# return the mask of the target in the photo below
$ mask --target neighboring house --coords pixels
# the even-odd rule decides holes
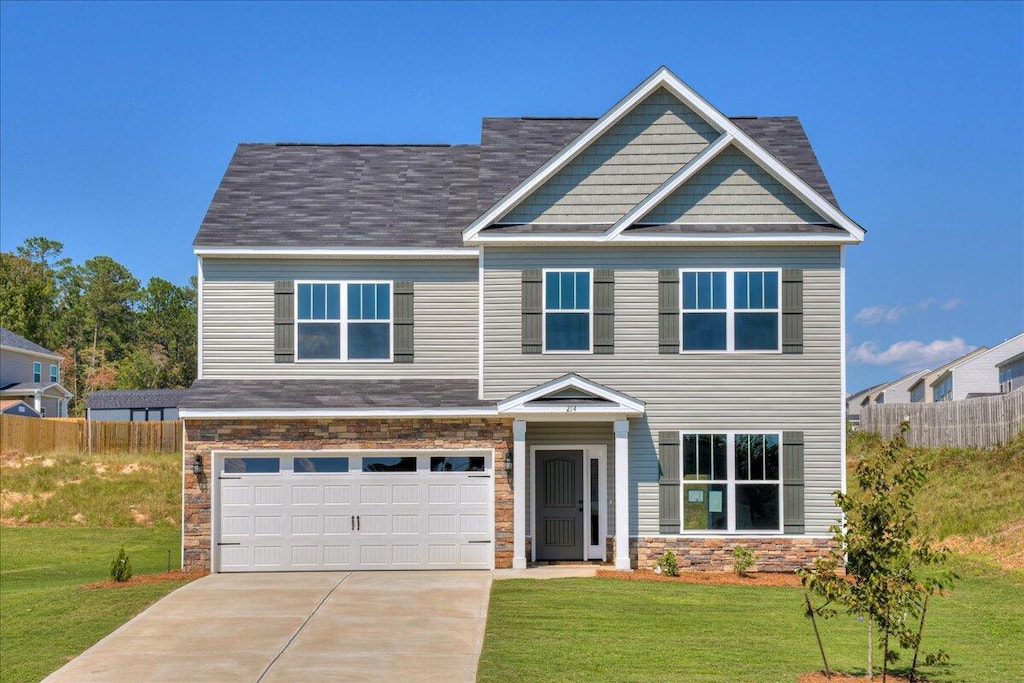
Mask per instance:
[[[851,424],[855,425],[859,424],[860,411],[864,399],[877,390],[885,386],[884,382],[861,390],[848,396],[846,400],[846,409],[847,419]]]
[[[999,387],[1000,393],[1008,393],[1019,389],[1024,388],[1024,352],[1014,356],[997,364],[997,368],[999,372]]]
[[[944,374],[951,368],[976,356],[987,351],[989,347],[981,346],[929,372],[916,380],[908,387],[908,391],[911,403],[929,403],[934,402],[934,395],[930,387],[931,383]]]
[[[30,406],[20,399],[8,399],[6,400],[0,400],[0,414],[39,418],[41,415]]]
[[[934,402],[963,399],[996,394],[1000,393],[999,364],[1024,352],[1024,332],[984,352],[955,364],[929,383]]]
[[[178,419],[178,407],[186,394],[186,390],[166,389],[150,389],[148,390],[100,390],[89,395],[86,400],[87,416],[89,420],[100,421],[172,421]]]
[[[909,387],[931,372],[928,368],[910,373],[890,383],[879,386],[862,400],[862,407],[868,405],[868,397],[871,404],[887,404],[910,403]]]
[[[68,401],[74,395],[60,384],[60,368],[61,356],[6,329],[0,328],[0,400],[24,400],[35,412],[44,417],[68,417]]]
[[[484,118],[480,145],[368,145],[240,144],[193,242],[199,259],[199,376],[180,407],[185,429],[183,567],[235,571],[525,567],[530,560],[612,560],[617,569],[648,568],[668,549],[688,568],[727,568],[738,545],[756,551],[761,569],[790,571],[822,553],[840,516],[832,493],[844,486],[844,246],[861,243],[865,232],[840,210],[799,121],[795,117],[728,118],[663,67],[597,119]]]

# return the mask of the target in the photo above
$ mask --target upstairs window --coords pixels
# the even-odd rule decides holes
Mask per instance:
[[[934,387],[933,388],[933,401],[938,402],[952,400],[953,380],[950,374],[942,383]]]
[[[33,383],[40,383],[42,375],[42,366],[41,362],[35,361],[33,363]]]
[[[392,284],[388,282],[296,282],[296,351],[298,361],[389,361],[392,357],[392,322],[391,300]]]
[[[910,391],[910,401],[913,403],[917,403],[924,402],[925,398],[925,385],[924,381],[921,381]]]
[[[1008,393],[1024,385],[1024,359],[1003,367],[999,369],[1000,393]]]
[[[556,270],[544,272],[544,352],[592,352],[592,272],[588,270]]]
[[[781,342],[781,314],[779,290],[780,270],[754,271],[725,269],[721,270],[683,270],[680,277],[681,295],[681,352],[760,351],[779,351]]]
[[[49,381],[52,383],[59,383],[59,366],[55,364],[51,364],[49,367]]]

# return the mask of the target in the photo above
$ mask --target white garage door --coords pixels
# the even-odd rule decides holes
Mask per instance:
[[[216,551],[220,571],[265,571],[391,569],[490,569],[493,563],[492,474],[490,453],[421,451],[378,455],[366,451],[359,453],[221,453],[214,458],[218,479]]]

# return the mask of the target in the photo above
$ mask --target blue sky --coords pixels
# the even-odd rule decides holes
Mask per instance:
[[[1024,3],[849,4],[297,4],[56,4],[4,2],[0,7],[0,248],[8,251],[33,234],[61,240],[75,260],[108,253],[141,276],[183,282],[196,270],[190,244],[236,144],[241,141],[401,142],[478,143],[481,117],[494,115],[597,116],[663,63],[728,115],[800,115],[843,208],[869,231],[867,241],[847,253],[848,385],[851,390],[943,361],[974,346],[994,344],[1024,329]]]

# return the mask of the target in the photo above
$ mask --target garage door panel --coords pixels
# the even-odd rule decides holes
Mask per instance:
[[[279,471],[226,472],[220,481],[217,525],[219,530],[218,565],[221,571],[275,571],[341,569],[490,568],[493,560],[491,483],[489,474],[428,470],[429,456],[417,456],[417,471],[362,471],[358,458],[347,471],[310,471],[304,463],[302,472],[293,471],[293,456],[273,455],[280,464]],[[246,455],[246,463],[261,456]]]

